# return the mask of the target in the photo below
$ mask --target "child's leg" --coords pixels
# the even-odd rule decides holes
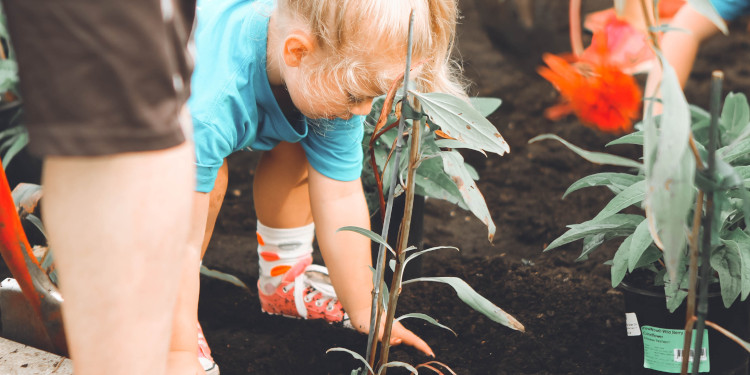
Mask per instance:
[[[60,287],[65,299],[63,310],[69,348],[74,360],[75,374],[163,374],[165,370],[171,319],[175,304],[180,269],[185,257],[185,245],[188,234],[188,222],[179,219],[191,214],[190,187],[193,183],[192,144],[185,143],[167,150],[98,157],[49,157],[44,161],[43,180],[45,192],[44,213],[51,245],[55,250],[55,262],[60,275]]]
[[[280,283],[285,273],[301,261],[311,263],[312,245],[314,237],[314,227],[310,208],[307,178],[307,160],[300,145],[282,142],[272,150],[263,154],[256,170],[253,190],[256,213],[258,220],[257,228],[259,263],[259,292],[269,295],[273,294]]]
[[[315,232],[310,205],[308,178],[308,163],[300,144],[281,143],[271,151],[264,153],[256,170],[254,182],[254,201],[258,220],[259,286],[259,296],[263,310],[268,313],[302,317],[309,319],[324,319],[330,322],[340,322],[344,320],[344,313],[327,276],[327,271],[324,267],[316,266],[309,267],[312,261],[312,244]],[[295,293],[297,285],[300,290]]]

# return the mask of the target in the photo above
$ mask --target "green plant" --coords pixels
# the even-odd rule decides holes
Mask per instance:
[[[423,93],[409,89],[409,71],[411,67],[411,34],[410,30],[405,74],[396,80],[386,96],[378,101],[370,117],[376,120],[367,143],[371,169],[378,190],[376,195],[384,221],[383,236],[362,228],[348,227],[339,229],[357,232],[380,244],[380,249],[373,278],[374,285],[371,320],[366,358],[348,349],[334,348],[330,351],[345,351],[364,363],[368,373],[385,374],[389,367],[400,366],[416,373],[416,368],[406,363],[388,361],[390,336],[398,299],[402,285],[423,281],[439,282],[450,285],[457,293],[459,298],[471,307],[497,322],[513,329],[524,330],[523,326],[511,316],[476,292],[463,280],[453,277],[424,277],[403,281],[403,270],[407,263],[417,257],[434,250],[453,247],[442,246],[409,253],[417,248],[408,245],[408,241],[414,197],[417,192],[441,198],[468,208],[487,225],[490,242],[495,234],[495,226],[491,219],[484,199],[474,183],[476,173],[463,162],[463,157],[454,148],[470,148],[483,153],[492,152],[501,155],[509,151],[508,146],[492,124],[468,102],[450,95],[438,93]],[[405,207],[396,247],[388,245],[387,236],[394,195],[405,194]],[[388,263],[395,274],[388,289],[384,280],[385,248],[393,253],[395,259]],[[385,320],[379,360],[376,366],[375,355],[378,343],[376,332],[384,316]],[[443,328],[449,329],[425,314],[407,314],[399,318],[419,318]],[[486,100],[480,103],[496,107],[500,103],[496,100]],[[398,85],[403,81],[404,87],[397,98]],[[388,186],[387,193],[383,192],[383,186]],[[403,151],[408,157],[400,159]]]
[[[547,139],[559,140],[579,155],[595,163],[616,165],[631,168],[625,172],[603,172],[583,177],[568,188],[563,197],[584,188],[601,186],[607,188],[616,195],[592,220],[568,226],[569,230],[551,242],[545,252],[578,240],[583,240],[583,249],[577,260],[584,260],[606,240],[625,237],[611,262],[611,279],[613,288],[618,286],[626,274],[637,269],[653,271],[655,284],[664,286],[668,297],[667,306],[673,312],[687,297],[688,242],[686,236],[676,263],[675,278],[667,272],[666,253],[661,250],[665,245],[659,237],[653,238],[648,225],[655,225],[647,219],[646,210],[639,213],[621,213],[630,206],[643,209],[647,194],[647,183],[644,166],[639,162],[612,155],[586,151],[576,147],[553,135],[542,135],[529,142]],[[746,205],[750,202],[745,197],[750,186],[750,127],[750,108],[745,94],[729,94],[726,99],[719,124],[722,135],[717,153],[720,157],[715,177],[710,177],[700,172],[696,173],[695,184],[686,193],[694,202],[693,207],[697,207],[698,189],[714,191],[715,210],[714,241],[711,247],[711,264],[720,282],[724,304],[728,307],[739,297],[744,301],[750,293],[750,236],[746,232],[748,219]],[[693,105],[691,109],[691,125],[697,151],[704,159],[707,154],[709,113]],[[630,144],[643,146],[645,137],[643,124],[639,124],[636,131],[611,142],[607,145]],[[687,228],[694,214],[694,208],[687,212],[667,209],[668,220],[682,223]],[[699,234],[695,229],[691,235]]]

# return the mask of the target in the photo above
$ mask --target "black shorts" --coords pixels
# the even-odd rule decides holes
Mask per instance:
[[[177,116],[188,98],[193,61],[186,49],[195,13],[195,0],[4,0],[11,40],[19,66],[20,89],[24,107],[24,122],[29,132],[31,153],[42,156],[96,156],[126,152],[158,150],[181,144],[186,138]]]

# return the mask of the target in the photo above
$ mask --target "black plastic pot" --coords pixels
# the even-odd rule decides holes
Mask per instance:
[[[411,223],[411,227],[408,241],[408,245],[418,247],[415,251],[422,250],[424,246],[423,235],[423,226],[425,197],[419,195],[415,195]],[[394,198],[391,219],[389,227],[388,240],[389,245],[393,248],[397,248],[398,232],[403,218],[405,202],[405,193]],[[422,264],[422,258],[421,256],[409,261],[404,271],[403,280],[407,280],[421,276]],[[381,219],[381,215],[379,211],[371,218],[371,223],[372,231],[379,234],[382,234],[383,223]],[[371,247],[373,264],[376,262],[379,248],[379,244],[373,242]],[[386,270],[385,281],[387,285],[390,285],[392,277],[392,270],[387,265]],[[386,266],[389,261],[394,258],[392,254],[386,250],[388,256]]]
[[[666,307],[665,295],[662,288],[644,289],[623,281],[618,288],[624,293],[628,337],[627,341],[629,361],[632,375],[679,373],[681,364],[679,357],[683,347],[683,339],[680,331],[684,332],[686,307],[684,303],[673,313],[669,313]],[[711,369],[704,372],[702,367],[700,374],[732,375],[748,375],[749,353],[722,334],[707,326],[707,345],[704,337],[705,356]],[[709,294],[709,303],[708,320],[717,324],[747,341],[750,336],[750,303],[737,301],[728,309],[724,307],[720,294],[715,292]],[[693,370],[691,362],[688,373]]]

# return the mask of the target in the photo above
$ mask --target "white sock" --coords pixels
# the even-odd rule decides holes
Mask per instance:
[[[283,229],[266,227],[258,221],[257,226],[259,265],[259,290],[267,295],[273,294],[287,271],[301,261],[312,258],[312,244],[314,237],[314,223],[302,227]]]

